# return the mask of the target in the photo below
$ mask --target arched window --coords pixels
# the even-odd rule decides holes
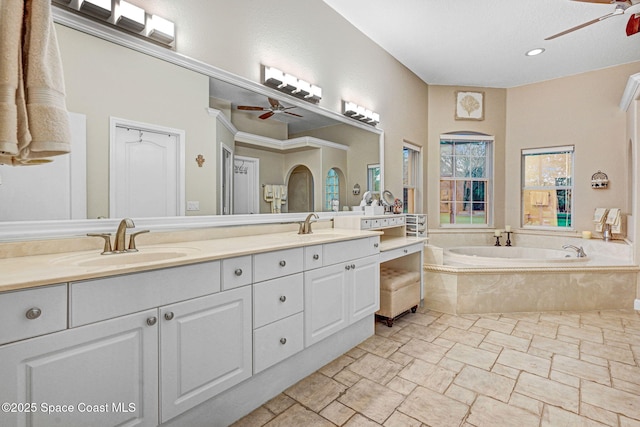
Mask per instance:
[[[339,177],[337,172],[333,168],[328,171],[325,183],[325,208],[329,211],[334,210],[338,207],[339,201]]]

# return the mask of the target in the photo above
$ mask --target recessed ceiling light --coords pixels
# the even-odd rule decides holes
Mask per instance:
[[[540,54],[544,52],[546,50],[543,48],[536,48],[526,52],[525,56],[535,56]]]

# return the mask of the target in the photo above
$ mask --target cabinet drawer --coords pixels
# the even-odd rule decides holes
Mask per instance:
[[[314,245],[312,246],[308,246],[304,248],[304,269],[307,270],[318,268],[323,266],[323,245]]]
[[[0,345],[6,343],[62,330],[67,328],[67,287],[65,283],[60,285],[49,286],[10,292],[0,294],[0,336]]]
[[[363,229],[363,230],[371,228],[372,224],[372,220],[368,219],[362,219],[361,222],[361,229]]]
[[[238,257],[222,260],[222,289],[227,290],[250,284],[252,279],[252,258],[250,254],[246,256]]]
[[[326,266],[375,254],[379,252],[379,236],[364,238],[360,239],[340,242],[330,243],[325,244],[323,249],[324,261],[324,265]]]
[[[254,328],[258,328],[272,322],[302,311],[304,302],[303,294],[304,296],[303,273],[292,275],[259,283],[253,286],[254,316]]]
[[[70,308],[69,319],[70,327],[74,327],[127,314],[177,302],[213,293],[220,291],[220,261],[156,270],[132,274],[70,283],[69,300]]]
[[[259,372],[291,356],[300,351],[304,348],[303,329],[303,314],[301,313],[289,317],[255,330],[254,333],[254,374]]]
[[[380,257],[380,262],[384,262],[390,260],[402,257],[411,254],[422,251],[424,247],[424,243],[416,243],[414,244],[383,252],[381,252]]]
[[[288,249],[264,253],[254,255],[254,282],[258,282],[296,273],[303,271],[303,248]]]

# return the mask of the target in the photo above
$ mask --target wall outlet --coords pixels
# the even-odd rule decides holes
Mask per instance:
[[[199,205],[199,201],[187,201],[187,211],[199,211],[200,209]]]

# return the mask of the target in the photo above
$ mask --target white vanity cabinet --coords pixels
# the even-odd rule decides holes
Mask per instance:
[[[55,425],[71,427],[128,425],[129,426],[156,426],[158,422],[158,337],[157,310],[147,310],[138,313],[10,344],[0,347],[0,376],[2,383],[0,390],[0,401],[14,403],[15,407],[8,412],[0,411],[0,425],[44,427]]]
[[[324,244],[324,263],[328,266],[304,272],[304,289],[305,309],[304,313],[305,327],[305,346],[313,345],[349,325],[374,313],[379,307],[379,257],[378,253],[379,241],[378,237],[350,241]]]
[[[159,308],[160,340],[160,373],[161,421],[163,422],[195,406],[250,377],[252,373],[252,337],[251,289],[249,285],[235,289]]]

